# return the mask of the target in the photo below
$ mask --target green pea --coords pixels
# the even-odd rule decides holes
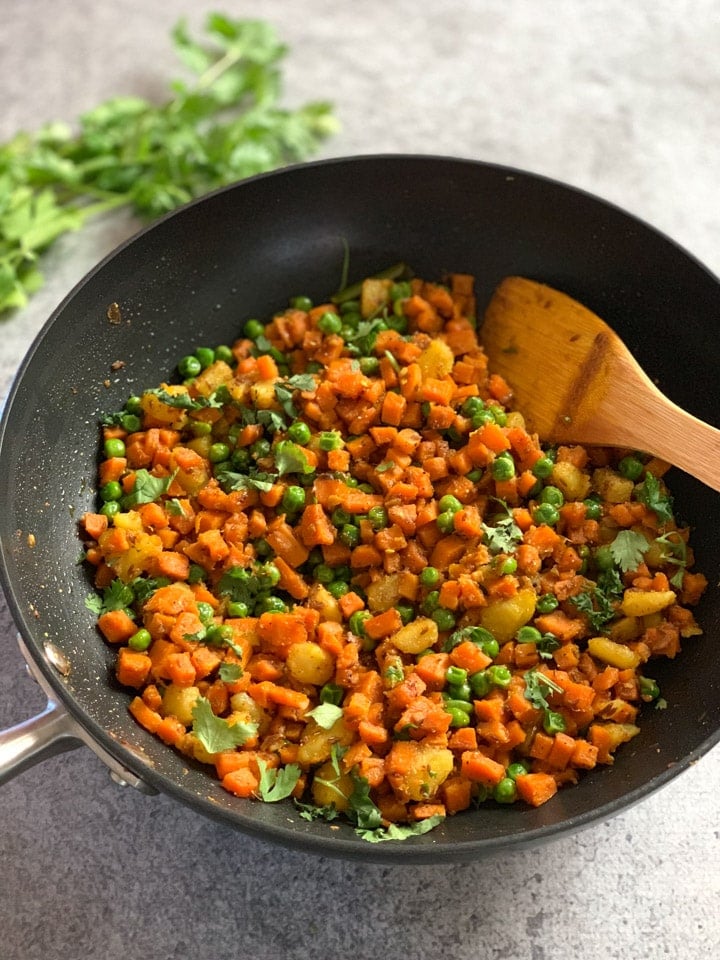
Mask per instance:
[[[110,438],[105,441],[103,447],[106,458],[124,457],[126,453],[126,447],[124,441],[119,438]]]
[[[549,613],[555,610],[559,604],[557,598],[552,594],[548,593],[541,596],[536,603],[536,612],[543,614]]]
[[[345,581],[339,580],[333,580],[327,587],[328,591],[335,599],[339,599],[347,593],[349,592],[349,585]]]
[[[234,356],[231,348],[228,345],[222,344],[215,347],[214,356],[216,361],[222,361],[228,364],[232,364],[234,360]]]
[[[427,587],[432,587],[436,585],[440,582],[441,576],[440,571],[433,566],[427,566],[420,573],[419,578],[421,585]]]
[[[266,438],[260,438],[251,445],[250,450],[251,455],[256,459],[262,459],[268,456],[271,450],[271,444]]]
[[[352,576],[352,571],[348,565],[341,565],[333,568],[334,575],[334,579],[349,582]]]
[[[221,646],[228,640],[232,640],[233,632],[230,626],[216,624],[207,630],[205,638],[206,642],[214,645]]]
[[[195,377],[201,373],[202,369],[202,365],[198,358],[192,355],[189,355],[182,358],[178,364],[178,371],[183,379],[187,379]]]
[[[290,307],[298,310],[307,311],[311,310],[313,306],[313,302],[311,298],[303,295],[299,295],[290,299],[289,303]]]
[[[327,311],[321,315],[317,322],[318,327],[324,334],[339,334],[342,328],[343,322],[339,315],[331,311]]]
[[[516,634],[516,638],[519,643],[538,643],[542,638],[542,634],[537,628],[527,625],[520,628]]]
[[[279,583],[281,576],[279,569],[273,562],[267,562],[262,565],[259,572],[262,578],[273,587]]]
[[[271,547],[264,538],[260,538],[254,542],[255,555],[259,558],[263,558],[271,556],[273,552]]]
[[[129,433],[133,433],[139,431],[142,425],[141,418],[137,415],[128,413],[121,417],[121,426]]]
[[[335,576],[334,570],[329,566],[324,563],[320,563],[314,570],[314,577],[316,581],[322,584],[329,584],[334,580]]]
[[[468,678],[467,670],[453,665],[448,668],[446,672],[446,680],[448,684],[461,684],[466,682]]]
[[[503,559],[499,569],[502,575],[510,575],[515,573],[517,569],[517,560],[513,557],[507,557]]]
[[[388,328],[403,334],[408,330],[408,319],[403,315],[396,314],[388,316],[387,321]]]
[[[361,372],[366,376],[373,376],[379,371],[379,358],[372,356],[368,356],[366,357],[361,357],[359,362]]]
[[[340,434],[336,431],[325,431],[320,433],[318,444],[321,450],[328,452],[337,450],[344,446],[344,443]]]
[[[455,617],[451,610],[441,607],[437,607],[432,613],[432,618],[437,625],[440,631],[447,631],[452,629],[455,625]]]
[[[305,490],[301,486],[291,485],[284,490],[281,502],[282,509],[287,513],[292,513],[304,507],[306,497]]]
[[[414,607],[408,604],[398,604],[396,608],[401,618],[403,625],[406,625],[415,619],[415,611]]]
[[[597,501],[590,499],[586,499],[584,502],[586,518],[592,520],[601,520],[603,512],[602,505]]]
[[[344,698],[345,692],[344,688],[332,682],[328,682],[321,687],[319,694],[319,699],[321,703],[330,703],[339,706],[342,702]]]
[[[259,319],[249,319],[245,322],[244,329],[244,334],[248,339],[255,340],[265,332],[265,326]]]
[[[643,463],[636,457],[630,455],[622,458],[618,464],[618,472],[625,478],[634,481],[638,480],[642,474],[644,469]]]
[[[202,369],[205,369],[213,363],[215,359],[215,352],[212,348],[206,347],[198,347],[195,352],[195,356],[201,364]]]
[[[537,478],[542,479],[549,477],[552,472],[554,465],[554,461],[545,454],[536,461],[532,468],[532,472]]]
[[[517,788],[514,779],[507,777],[503,777],[494,788],[493,793],[493,799],[497,802],[503,804],[513,804],[517,799]]]
[[[386,509],[381,506],[370,507],[367,516],[368,520],[374,531],[378,531],[387,527],[388,523],[388,515]]]
[[[559,521],[559,512],[556,506],[549,503],[542,503],[535,508],[532,515],[534,523],[538,525],[545,524],[549,526],[554,526]]]
[[[356,636],[361,637],[365,636],[364,622],[372,616],[368,611],[360,610],[361,611],[356,611],[349,617],[349,627],[351,632]]]
[[[472,425],[474,429],[477,429],[488,423],[495,422],[495,419],[491,410],[484,408],[479,410],[472,414],[471,419]]]
[[[360,301],[353,299],[345,300],[340,304],[340,312],[344,315],[346,314],[359,313],[360,309]]]
[[[248,605],[244,602],[240,601],[230,601],[227,606],[227,613],[230,618],[243,618],[248,617],[249,613]]]
[[[106,501],[100,509],[100,513],[108,517],[112,517],[121,512],[120,504],[116,501]]]
[[[504,452],[497,455],[491,464],[490,470],[494,479],[500,481],[506,481],[512,479],[516,473],[514,461],[511,454]]]
[[[462,509],[462,504],[454,495],[447,494],[442,496],[437,507],[441,513],[449,512],[453,514]]]
[[[451,511],[440,512],[436,520],[438,528],[444,533],[452,533],[454,530],[454,525],[455,513]]]
[[[237,448],[231,455],[231,463],[234,468],[240,472],[245,472],[249,467],[252,459],[249,450],[246,448]]]
[[[455,728],[466,727],[471,725],[471,718],[468,712],[456,706],[450,706],[445,703],[445,710],[451,715],[450,727]]]
[[[230,455],[230,448],[225,442],[216,442],[211,445],[208,452],[208,458],[210,462],[215,464],[223,462],[229,459]]]
[[[358,528],[352,524],[348,523],[342,526],[339,532],[339,540],[348,547],[352,549],[358,545],[360,541],[360,532]]]
[[[257,604],[256,602],[254,613],[256,615],[260,615],[263,613],[284,613],[288,611],[288,605],[279,597],[272,595],[261,598]]]
[[[559,508],[564,504],[565,500],[564,496],[561,490],[555,486],[549,485],[544,487],[539,496],[540,503],[552,505]]]
[[[452,700],[458,700],[466,703],[470,703],[472,699],[472,691],[469,683],[466,682],[461,684],[450,684],[447,688],[447,692]]]
[[[544,710],[543,727],[546,733],[551,736],[564,731],[566,729],[566,725],[564,719],[561,714],[551,710]]]
[[[476,414],[484,409],[484,402],[479,396],[471,396],[466,399],[463,404],[461,410],[462,415],[468,418],[472,418]]]
[[[123,495],[123,488],[119,482],[113,480],[106,483],[99,489],[100,497],[104,502],[115,501],[119,501]]]
[[[439,604],[439,591],[435,590],[427,594],[422,603],[423,612],[430,616],[436,610]]]
[[[505,688],[511,683],[512,675],[508,667],[501,665],[495,665],[487,668],[487,673],[492,685]]]
[[[129,414],[138,415],[142,413],[142,397],[135,395],[128,398],[125,404],[125,409]]]
[[[480,699],[486,696],[490,691],[492,684],[486,670],[481,670],[470,675],[468,679],[471,689],[476,698]]]
[[[152,637],[149,631],[145,628],[141,628],[128,639],[128,646],[133,650],[141,652],[148,649],[152,641]]]
[[[506,772],[507,777],[508,777],[514,781],[517,776],[528,774],[528,769],[526,765],[520,762],[514,762],[507,767]]]
[[[311,428],[303,421],[294,421],[288,429],[288,438],[293,442],[301,445],[305,445],[311,440]]]
[[[193,436],[198,437],[209,436],[212,432],[212,424],[202,421],[194,421],[190,428]]]
[[[474,483],[478,483],[482,479],[483,473],[482,469],[477,468],[469,472],[466,477],[470,482]]]

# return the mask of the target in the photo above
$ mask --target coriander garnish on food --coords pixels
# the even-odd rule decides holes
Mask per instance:
[[[38,257],[61,235],[80,228],[89,218],[124,205],[144,219],[155,218],[219,186],[309,157],[337,127],[329,103],[311,102],[290,111],[279,106],[283,83],[279,65],[287,51],[271,25],[259,20],[234,19],[214,12],[206,20],[207,41],[192,38],[184,21],[178,22],[170,34],[179,59],[196,77],[194,81],[176,80],[171,83],[169,100],[158,105],[136,96],[116,96],[82,115],[75,130],[63,122],[49,123],[33,133],[21,132],[0,148],[0,313],[23,306],[44,281],[37,264]]]

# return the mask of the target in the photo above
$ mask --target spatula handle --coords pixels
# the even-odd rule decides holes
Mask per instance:
[[[695,417],[665,399],[663,404],[657,409],[657,432],[653,438],[652,452],[698,479],[716,491],[720,491],[720,431]]]

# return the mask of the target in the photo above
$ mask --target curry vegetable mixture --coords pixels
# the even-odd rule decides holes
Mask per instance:
[[[302,818],[347,818],[372,841],[424,832],[446,817],[485,802],[539,806],[598,764],[612,764],[616,749],[637,734],[641,705],[663,701],[651,671],[654,657],[676,657],[682,640],[700,632],[691,611],[707,582],[693,571],[687,529],[678,527],[663,476],[667,465],[635,451],[544,445],[527,432],[505,381],[490,371],[476,332],[473,278],[457,274],[440,283],[372,277],[319,306],[299,296],[266,324],[252,318],[232,347],[200,348],[179,363],[180,382],[147,390],[105,421],[98,487],[102,506],[82,519],[87,561],[93,566],[97,594],[89,601],[105,640],[117,648],[117,680],[136,692],[128,707],[138,723],[173,747],[210,768],[227,792],[271,802],[292,796]]]

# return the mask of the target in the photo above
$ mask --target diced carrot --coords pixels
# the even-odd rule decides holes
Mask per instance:
[[[450,661],[456,666],[466,670],[470,674],[484,669],[492,663],[492,659],[484,653],[478,645],[469,640],[462,642],[454,647],[450,653]]]
[[[167,655],[167,670],[171,681],[178,686],[183,687],[188,687],[195,684],[196,674],[189,652],[178,652]]]
[[[100,615],[97,622],[99,628],[108,642],[113,643],[124,643],[137,631],[138,627],[134,620],[122,609],[108,611]]]
[[[338,601],[341,613],[345,619],[349,619],[353,613],[362,610],[365,606],[365,602],[358,594],[351,590],[342,596]]]
[[[472,781],[456,776],[448,778],[444,783],[441,790],[445,806],[448,816],[469,808],[472,802]]]
[[[140,696],[135,696],[129,705],[129,711],[139,724],[151,733],[155,733],[163,719],[161,714],[147,706]]]
[[[515,779],[518,794],[522,800],[534,807],[540,806],[552,798],[557,792],[557,782],[551,774],[540,772],[517,775]]]
[[[248,798],[254,795],[259,788],[260,781],[258,776],[247,767],[242,767],[235,770],[228,771],[222,779],[222,785],[225,790],[239,797]]]
[[[419,659],[415,667],[415,672],[424,682],[429,690],[442,690],[446,683],[446,675],[448,667],[451,665],[450,654],[441,652],[442,653],[430,653],[426,654]]]
[[[107,530],[108,526],[108,517],[103,514],[91,513],[84,513],[81,519],[81,524],[88,536],[95,540],[99,540],[101,534]]]
[[[364,628],[367,636],[373,640],[378,640],[397,632],[402,626],[402,620],[400,615],[394,607],[370,618],[364,622]]]
[[[154,562],[155,572],[157,576],[166,577],[170,579],[183,581],[188,579],[190,568],[190,563],[189,558],[185,555],[176,551],[164,550],[156,556]]]
[[[448,745],[449,749],[460,751],[473,751],[477,749],[477,736],[476,731],[472,726],[457,728],[449,738]]]
[[[128,647],[122,647],[118,652],[116,671],[118,682],[123,685],[139,689],[145,684],[150,673],[152,665],[150,658],[146,653],[133,650]]]
[[[461,755],[461,774],[468,779],[482,784],[488,787],[495,787],[505,775],[505,767],[478,750],[468,750]]]

